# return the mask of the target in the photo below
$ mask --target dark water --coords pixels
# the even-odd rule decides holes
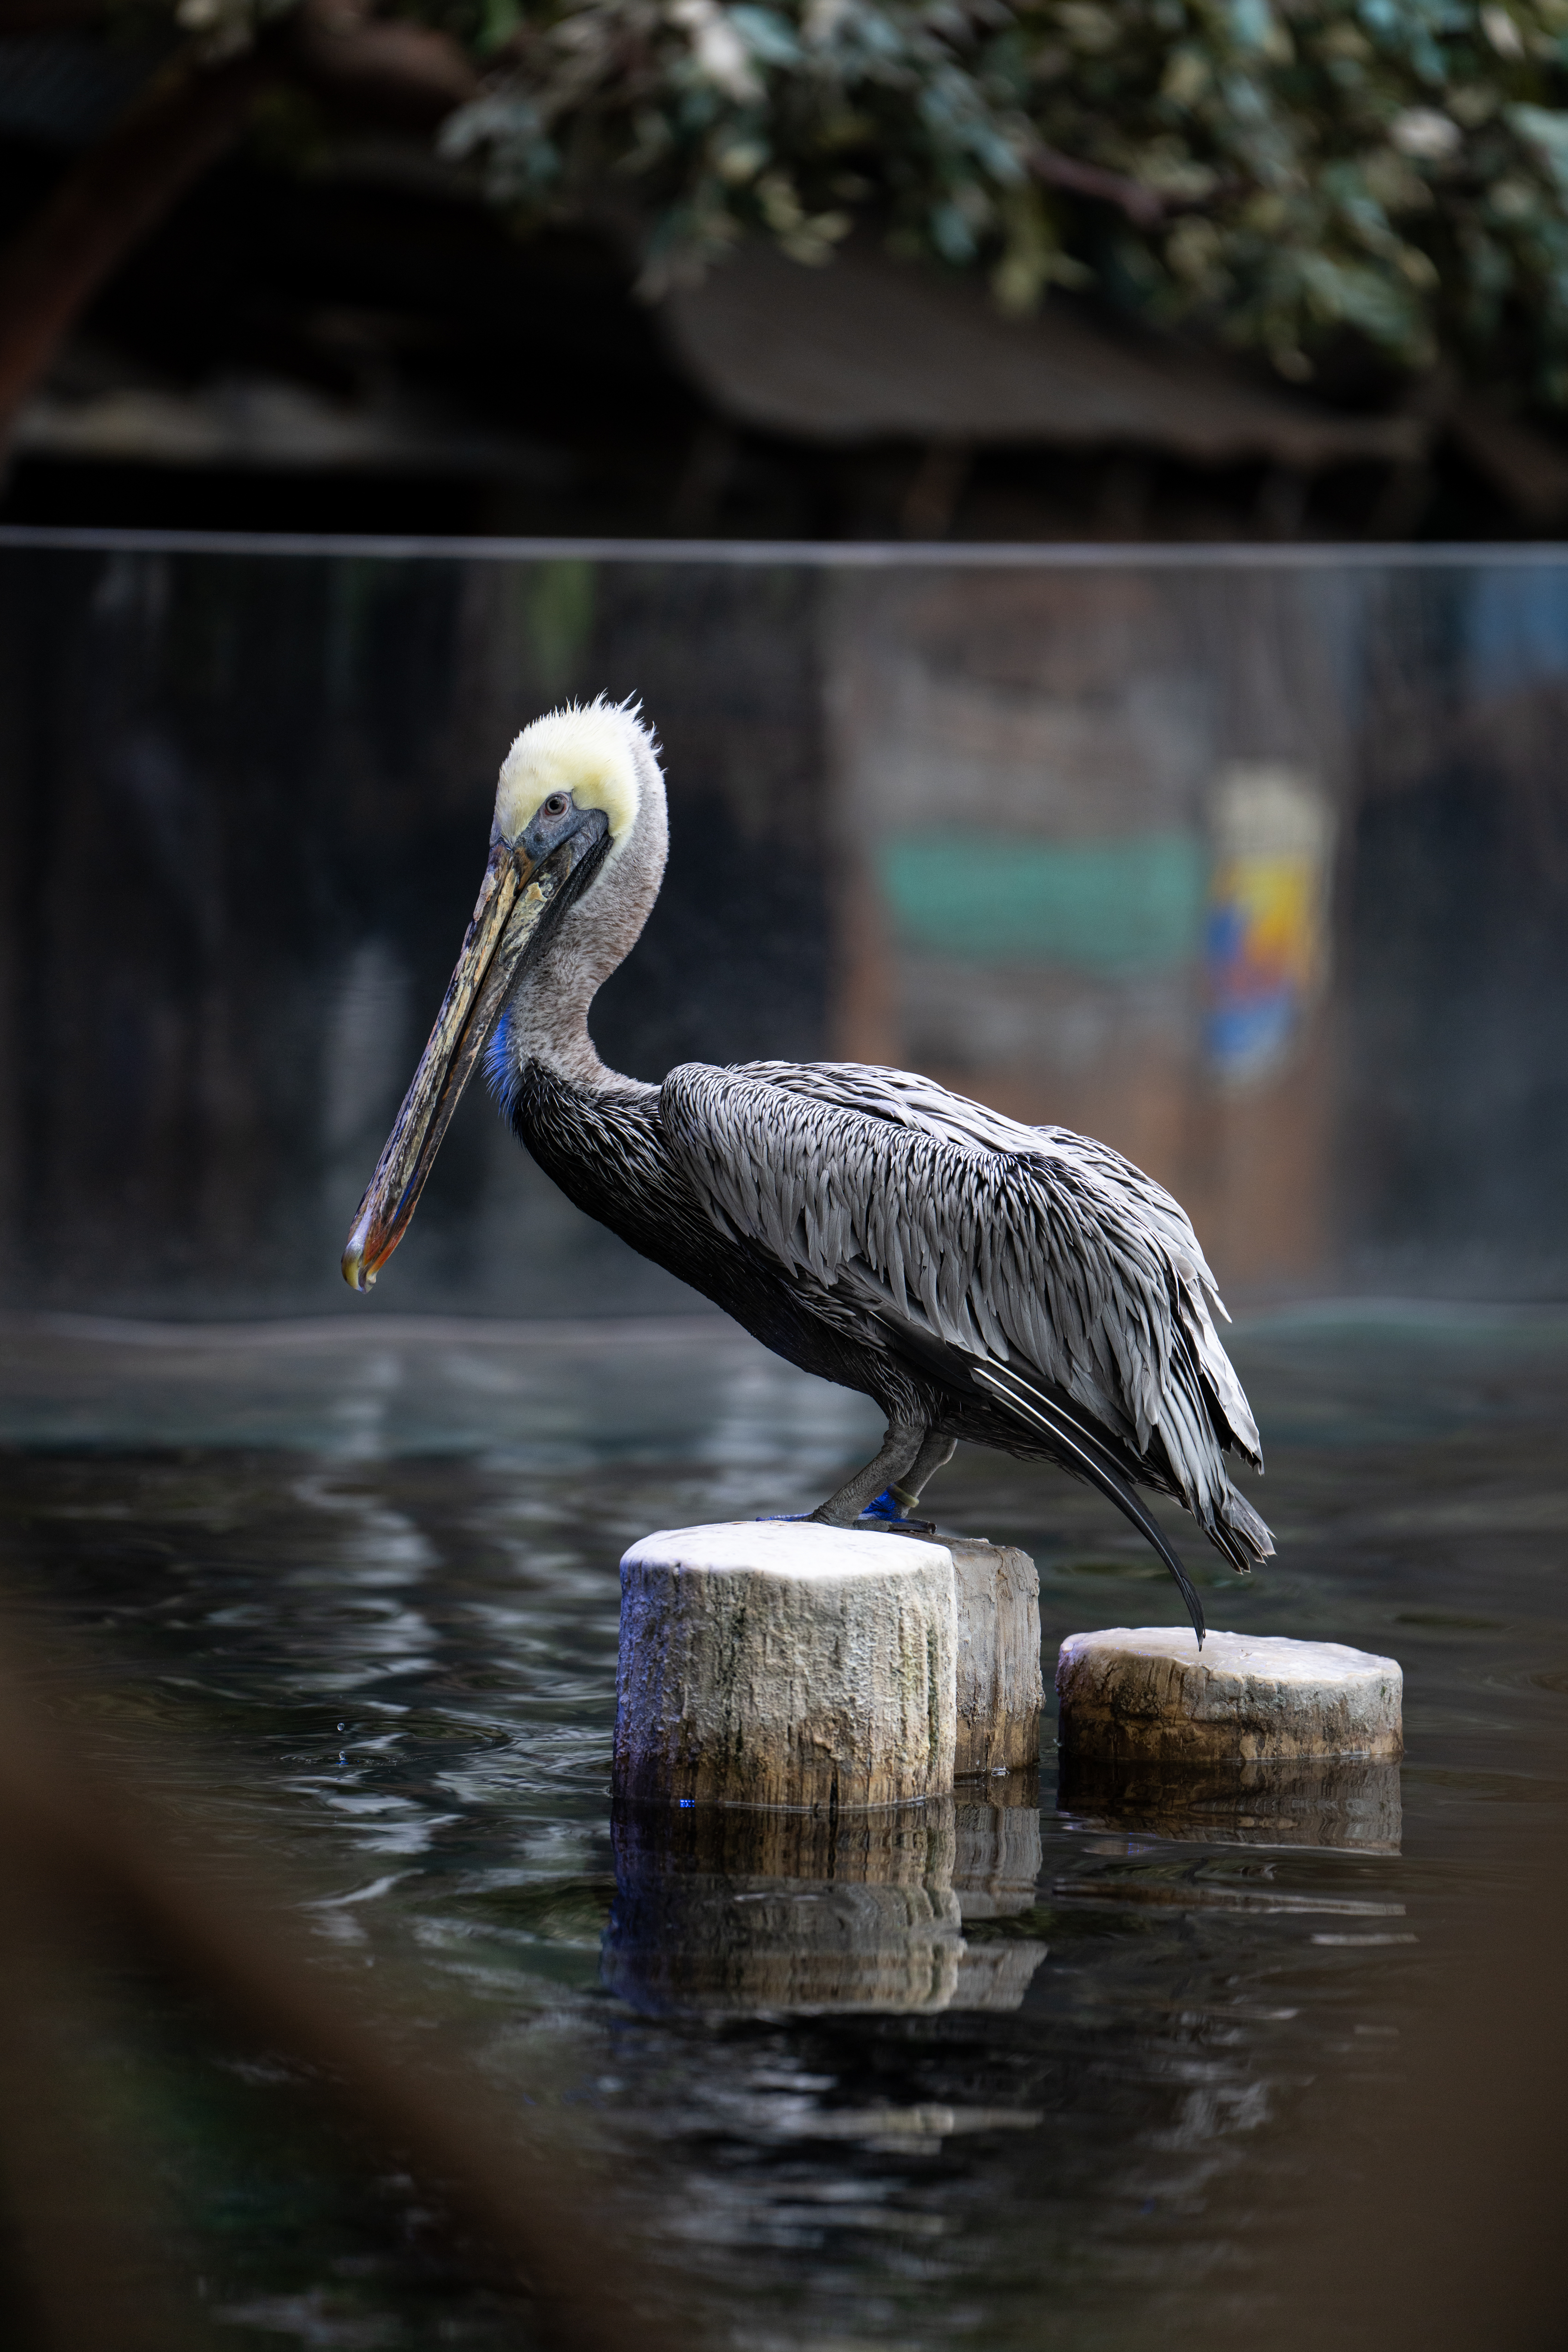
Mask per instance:
[[[37,1321],[7,1328],[2,1390],[6,1573],[60,1660],[53,1699],[87,1751],[109,1753],[124,1727],[156,1727],[172,1786],[199,1791],[239,1845],[289,1864],[331,1969],[400,1954],[500,2084],[616,2144],[714,2341],[760,2352],[805,2346],[1128,2347],[1276,2329],[1269,2251],[1320,2192],[1306,2150],[1339,2116],[1374,2170],[1378,2111],[1398,2114],[1402,2040],[1430,2002],[1446,1952],[1488,1907],[1521,1895],[1568,1804],[1568,1314],[1359,1307],[1250,1324],[1235,1349],[1265,1432],[1279,1562],[1245,1583],[1187,1545],[1217,1625],[1343,1641],[1403,1661],[1408,1738],[1397,1852],[1163,1837],[1058,1813],[1050,1726],[1043,1740],[1037,1864],[1029,1790],[970,1791],[955,1823],[959,1924],[936,1902],[930,1938],[947,1977],[924,2007],[690,2014],[602,1958],[617,1885],[608,1787],[620,1551],[647,1528],[808,1507],[877,1431],[868,1407],[795,1376],[717,1321],[574,1326],[393,1323],[195,1331]],[[439,2250],[405,2181],[361,2182],[293,2116],[282,2074],[212,2050],[153,2007],[113,2062],[135,2094],[175,2262],[229,2341],[497,2347],[519,2340],[519,2313]],[[1025,1545],[1040,1564],[1047,1665],[1069,1630],[1180,1621],[1174,1589],[1096,1500],[1045,1471],[969,1454],[931,1494],[943,1524]]]

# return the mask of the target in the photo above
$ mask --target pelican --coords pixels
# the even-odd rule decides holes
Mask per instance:
[[[518,736],[501,766],[485,877],[453,976],[413,1081],[359,1210],[342,1263],[350,1286],[367,1291],[405,1233],[456,1105],[479,1062],[522,1145],[578,1207],[719,1306],[768,1348],[805,1370],[871,1396],[887,1417],[880,1450],[808,1516],[848,1528],[869,1510],[904,1523],[961,1439],[1056,1465],[1094,1486],[1142,1531],[1175,1579],[1202,1645],[1204,1610],[1176,1552],[1136,1491],[1140,1484],[1180,1502],[1238,1572],[1272,1555],[1271,1533],[1226,1474],[1229,1454],[1262,1469],[1258,1428],[1210,1312],[1226,1313],[1188,1217],[1171,1195],[1109,1147],[1057,1127],[1029,1128],[906,1071],[847,1063],[682,1064],[657,1086],[618,1076],[600,1061],[587,1023],[595,993],[635,946],[658,896],[668,849],[659,748],[638,707],[599,699],[542,716]]]

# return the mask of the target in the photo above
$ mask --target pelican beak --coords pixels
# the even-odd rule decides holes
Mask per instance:
[[[600,838],[591,829],[568,839],[536,866],[524,850],[500,839],[492,845],[481,889],[451,979],[421,1060],[357,1213],[342,1261],[342,1276],[353,1289],[366,1293],[405,1234],[454,1112],[530,955],[585,880]]]

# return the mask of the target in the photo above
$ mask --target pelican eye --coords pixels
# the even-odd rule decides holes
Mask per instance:
[[[569,803],[568,794],[557,793],[546,799],[543,804],[543,814],[552,816],[559,816],[566,813]]]

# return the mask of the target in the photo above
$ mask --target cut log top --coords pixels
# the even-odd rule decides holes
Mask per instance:
[[[1137,1629],[1115,1628],[1068,1636],[1061,1648],[1058,1679],[1071,1662],[1097,1654],[1168,1662],[1188,1675],[1199,1675],[1210,1684],[1219,1685],[1239,1679],[1298,1688],[1403,1676],[1397,1661],[1334,1643],[1210,1632],[1200,1652],[1189,1626]]]
[[[707,1574],[774,1576],[823,1584],[839,1579],[883,1580],[928,1572],[938,1560],[951,1565],[946,1547],[911,1538],[890,1542],[884,1536],[805,1521],[762,1521],[707,1524],[651,1534],[633,1545],[623,1559],[623,1578],[630,1571],[693,1570]]]
[[[1061,1703],[1060,1745],[1076,1755],[1254,1759],[1333,1755],[1394,1759],[1402,1754],[1402,1672],[1396,1661],[1337,1643],[1211,1632],[1201,1654],[1186,1628],[1119,1628],[1069,1636],[1060,1649],[1056,1681]]]

